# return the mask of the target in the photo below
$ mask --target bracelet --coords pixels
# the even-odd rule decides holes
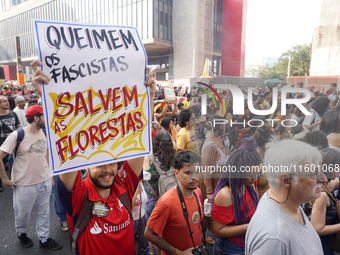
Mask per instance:
[[[215,192],[207,192],[207,195],[211,195]]]

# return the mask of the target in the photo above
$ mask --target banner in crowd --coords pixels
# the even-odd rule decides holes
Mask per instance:
[[[19,85],[26,85],[26,79],[25,74],[21,73],[17,73],[17,80]]]
[[[151,150],[149,97],[147,88],[144,84],[146,63],[147,63],[146,54],[136,28],[124,26],[111,26],[36,20],[34,24],[36,38],[40,59],[43,64],[42,69],[51,79],[49,85],[43,86],[43,103],[50,154],[49,161],[50,169],[57,174],[120,161],[149,154]]]

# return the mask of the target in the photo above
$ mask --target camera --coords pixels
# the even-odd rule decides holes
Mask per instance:
[[[207,249],[204,245],[202,245],[198,247],[193,250],[192,249],[192,254],[197,255],[209,255],[209,253]]]

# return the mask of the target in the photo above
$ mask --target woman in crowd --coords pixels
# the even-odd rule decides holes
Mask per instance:
[[[289,128],[287,127],[281,126],[283,125],[278,125],[275,129],[274,131],[276,139],[279,140],[290,138]]]
[[[251,132],[251,128],[248,124],[248,123],[251,119],[253,116],[249,109],[248,104],[246,99],[244,102],[245,107],[244,110],[244,115],[238,115],[238,116],[235,122],[237,123],[233,124],[233,128],[238,130],[239,132],[240,137],[241,135],[242,140],[245,138],[250,136]],[[245,126],[244,124],[245,122]]]
[[[312,131],[319,130],[320,126],[321,120],[326,111],[329,109],[330,101],[327,96],[319,96],[321,97],[318,97],[312,102],[311,109],[309,112],[311,115],[306,115],[302,124],[304,127]]]
[[[138,244],[135,248],[136,252],[137,251],[136,255],[148,255],[149,253],[149,244],[148,240],[144,237],[144,233],[146,225],[145,209],[145,205],[147,200],[147,195],[142,184],[142,180],[138,185],[132,201],[132,205],[133,209],[132,208],[133,225],[135,237]]]
[[[328,140],[329,148],[332,148],[340,152],[340,125],[339,112],[328,112],[330,113],[326,113],[322,119],[320,126],[320,130],[324,132],[326,135]]]
[[[257,144],[253,138],[245,138],[241,146],[230,154],[227,162],[227,166],[237,171],[228,171],[223,174],[216,186],[213,199],[213,208],[211,213],[212,217],[212,229],[213,233],[217,238],[214,247],[214,255],[237,254],[245,254],[244,248],[245,234],[250,220],[255,212],[257,205],[259,201],[256,193],[256,189],[254,185],[256,181],[261,160],[260,156],[256,150]],[[255,167],[254,171],[244,173],[241,168],[245,166],[250,167]]]
[[[178,123],[181,128],[177,136],[177,152],[179,152],[183,150],[189,150],[193,151],[198,154],[199,152],[198,143],[190,139],[191,133],[191,127],[193,127],[194,129],[195,123],[195,119],[190,117],[190,109],[188,108],[184,108],[178,115]]]
[[[27,102],[29,98],[27,89],[25,88],[23,88],[22,93],[23,98],[24,97],[26,102]]]
[[[271,127],[267,124],[266,124],[261,127],[258,127],[255,132],[254,137],[258,147],[257,150],[260,156],[262,161],[264,160],[264,156],[266,149],[266,144],[274,139],[274,133]],[[265,173],[261,173],[260,175],[257,183],[258,191],[259,198],[261,198],[264,193],[269,189],[269,185],[268,180]]]
[[[324,150],[329,148],[327,138],[325,134],[322,131],[318,130],[319,131],[314,131],[308,132],[302,140],[302,141],[307,143],[315,147],[319,150]]]
[[[151,163],[148,169],[144,170],[149,177],[145,178],[144,185],[145,192],[147,193],[147,201],[145,205],[145,213],[146,221],[148,220],[152,212],[159,197],[158,184],[159,174],[156,168],[155,163],[164,171],[170,171],[171,168],[172,170],[173,160],[176,153],[176,149],[175,145],[171,136],[168,132],[163,129],[159,129],[154,137],[153,142],[153,155],[149,156],[154,158],[150,161]],[[150,254],[155,251],[150,243]]]
[[[225,134],[225,124],[215,124],[215,127],[213,127],[213,121],[223,120],[223,118],[219,116],[215,115],[209,119],[209,121],[204,124],[205,136],[205,140],[201,149],[202,161],[203,166],[218,166],[222,167],[226,165],[227,161],[227,152],[225,148],[222,140]],[[220,176],[213,178],[210,173],[206,173],[208,174],[207,178],[204,178],[204,187],[202,187],[202,193],[206,193],[209,202],[212,202],[212,200],[214,189]]]
[[[177,138],[177,134],[172,118],[168,116],[163,118],[161,123],[161,127],[163,127],[166,132],[168,132],[175,143],[176,145]]]
[[[290,126],[291,139],[298,140],[300,140],[301,141],[309,131],[309,130],[305,128],[300,124],[295,125],[297,126],[291,127]]]
[[[323,164],[322,164],[324,172],[327,178],[328,182],[322,184],[322,189],[321,196],[317,199],[315,201],[312,208],[311,218],[311,222],[313,226],[317,232],[320,236],[323,248],[324,254],[327,255],[333,255],[335,254],[333,250],[331,240],[333,235],[340,232],[340,225],[336,207],[336,198],[334,198],[333,191],[337,190],[339,186],[339,177],[338,179],[337,174],[334,170],[335,165],[339,166],[340,162],[340,152],[333,149],[329,149],[328,151],[322,153],[323,155]]]
[[[201,149],[202,161],[202,165],[207,168],[210,167],[223,167],[226,165],[228,157],[227,156],[227,151],[223,143],[223,141],[225,134],[225,122],[216,125],[217,121],[214,128],[214,121],[223,120],[223,118],[219,116],[215,115],[208,120],[204,125],[205,140]],[[217,183],[222,173],[214,173],[206,172],[200,180],[199,182],[199,186],[201,190],[203,199],[207,198],[209,203],[212,203],[213,194]],[[204,227],[211,229],[211,219],[206,217],[204,219]],[[211,237],[207,236],[205,241],[209,244],[213,244],[214,242]]]

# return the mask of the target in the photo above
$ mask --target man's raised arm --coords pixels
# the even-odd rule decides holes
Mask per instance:
[[[32,86],[36,88],[37,93],[41,96],[42,96],[42,82],[47,85],[49,83],[50,79],[39,67],[43,65],[42,64],[39,60],[36,60],[31,63],[31,66],[34,72],[34,75],[32,79]],[[61,180],[64,184],[67,189],[71,191],[73,190],[75,183],[77,175],[77,172],[71,172],[69,173],[61,174],[59,175]]]
[[[149,119],[152,120],[153,116],[153,99],[155,94],[156,88],[156,82],[153,76],[150,72],[151,69],[148,66],[146,69],[146,79],[144,83],[149,89],[149,93],[150,93],[149,97],[150,103],[150,115]],[[137,158],[136,158],[128,160],[128,163],[131,168],[135,173],[139,177],[143,169],[144,157],[145,156]]]

